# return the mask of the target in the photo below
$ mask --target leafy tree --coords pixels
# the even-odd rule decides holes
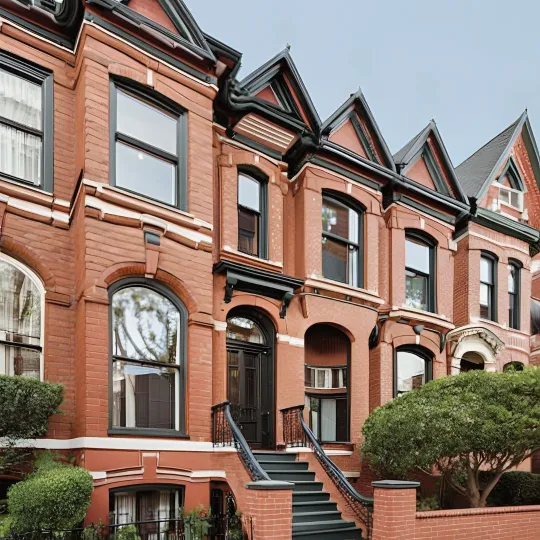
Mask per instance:
[[[14,468],[32,454],[30,450],[18,447],[21,441],[42,436],[47,433],[49,417],[59,412],[59,407],[63,400],[63,386],[59,384],[40,381],[36,379],[17,376],[0,376],[0,436],[3,440],[3,449],[0,459],[0,472],[6,472]]]
[[[18,533],[43,530],[66,530],[75,527],[85,516],[90,503],[91,494],[93,489],[93,479],[89,472],[81,468],[54,462],[51,458],[42,461],[38,469],[24,480],[10,487],[8,493],[9,526],[12,531]]]
[[[373,411],[363,427],[364,442],[362,446],[362,454],[379,474],[407,477],[419,469],[429,473],[438,472],[457,491],[468,498],[472,507],[484,507],[488,496],[504,472],[516,466],[540,447],[540,368],[528,368],[523,371],[512,371],[499,374],[475,371],[435,380],[416,390],[409,392]],[[481,471],[491,471],[490,480],[484,485],[480,480]]]

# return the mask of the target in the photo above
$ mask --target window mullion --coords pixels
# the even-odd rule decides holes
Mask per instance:
[[[175,164],[178,162],[178,157],[166,151],[149,144],[131,136],[125,134],[121,132],[116,132],[116,139],[121,142],[126,143],[136,148],[144,151],[154,156],[155,157],[163,159]]]
[[[33,135],[42,139],[43,137],[43,131],[17,122],[0,115],[0,123],[22,132]]]

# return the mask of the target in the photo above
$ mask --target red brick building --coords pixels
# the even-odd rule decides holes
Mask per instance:
[[[362,425],[372,409],[432,379],[476,368],[499,372],[510,363],[527,364],[540,357],[530,351],[533,258],[540,246],[540,160],[527,113],[455,169],[434,121],[393,156],[361,92],[354,94],[326,121],[320,119],[287,49],[242,80],[238,78],[241,54],[201,30],[181,0],[0,0],[0,373],[39,377],[65,384],[64,414],[51,419],[49,435],[35,445],[71,453],[96,479],[88,521],[166,519],[202,504],[223,512],[229,492],[238,508],[255,519],[257,538],[307,538],[356,538],[363,520],[346,503],[352,491],[370,495],[371,477],[358,456]],[[303,406],[306,428],[299,427],[298,410]]]

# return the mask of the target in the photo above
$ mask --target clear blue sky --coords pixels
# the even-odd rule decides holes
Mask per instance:
[[[527,108],[540,145],[540,2],[533,0],[349,0],[185,0],[202,29],[243,53],[241,77],[246,75],[290,43],[292,55],[323,121],[352,93],[361,87],[393,154],[434,117],[455,166],[512,122]]]

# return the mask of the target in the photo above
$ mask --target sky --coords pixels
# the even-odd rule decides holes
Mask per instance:
[[[434,118],[455,166],[509,125],[527,108],[540,145],[540,34],[538,27],[540,3],[536,0],[311,0],[184,0],[203,30],[243,53],[241,79],[290,44],[292,56],[322,120],[326,118],[360,87],[393,154]]]

